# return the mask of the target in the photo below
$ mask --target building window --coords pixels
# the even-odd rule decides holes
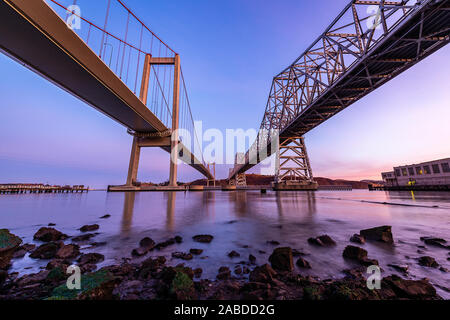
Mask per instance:
[[[444,173],[448,173],[450,172],[450,168],[449,163],[442,163],[441,166]]]
[[[432,165],[433,173],[435,174],[439,174],[440,172],[439,166],[438,164],[434,164]]]
[[[418,175],[422,175],[423,173],[422,169],[420,168],[422,167],[416,167],[415,170],[416,170],[416,174]]]
[[[397,176],[401,176],[401,174],[400,169],[395,169],[395,175]]]
[[[423,167],[424,169],[424,173],[427,174],[431,174],[431,171],[429,166],[428,165]]]
[[[411,167],[409,167],[408,170],[410,176],[414,176],[415,174],[414,173],[414,169]]]
[[[407,176],[408,174],[407,173],[407,169],[406,168],[402,168],[402,174],[403,176]]]

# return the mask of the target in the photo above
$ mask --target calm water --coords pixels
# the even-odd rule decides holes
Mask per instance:
[[[341,257],[351,235],[362,229],[384,225],[392,225],[395,245],[391,246],[378,243],[368,243],[363,246],[369,253],[369,258],[378,259],[386,275],[397,273],[388,264],[409,264],[410,279],[429,278],[432,283],[443,288],[450,288],[450,274],[436,269],[422,267],[417,264],[417,258],[423,255],[429,255],[435,258],[440,265],[450,269],[449,254],[448,250],[428,246],[424,254],[417,253],[418,246],[423,245],[419,238],[423,236],[433,236],[450,240],[450,193],[370,192],[365,190],[349,192],[319,192],[311,193],[291,192],[262,194],[258,191],[165,193],[119,193],[91,192],[87,194],[0,195],[0,227],[5,228],[22,237],[25,243],[33,243],[32,237],[39,227],[52,223],[57,224],[56,228],[71,236],[79,235],[78,228],[85,224],[99,223],[101,233],[91,241],[108,242],[106,246],[93,249],[85,249],[84,252],[100,252],[106,256],[106,261],[99,266],[120,262],[123,257],[131,257],[131,251],[143,237],[149,236],[158,242],[180,234],[184,239],[183,243],[150,254],[165,255],[173,266],[183,261],[171,259],[171,251],[187,251],[191,248],[205,249],[204,254],[185,264],[194,267],[202,267],[206,278],[214,278],[219,267],[225,265],[231,268],[241,260],[247,260],[249,254],[256,255],[258,264],[265,263],[274,247],[266,243],[270,240],[276,240],[283,246],[289,246],[309,254],[305,258],[313,265],[310,271],[298,270],[303,274],[309,274],[323,278],[340,278],[344,269],[355,266]],[[25,273],[36,272],[48,262],[26,258],[15,260],[11,271]],[[334,248],[311,247],[307,242],[307,238],[328,233],[339,244]],[[215,238],[211,244],[201,244],[192,242],[192,235],[213,234]],[[240,258],[231,259],[226,256],[233,249],[241,254]],[[450,292],[437,288],[442,297],[450,299]],[[105,220],[98,218],[108,213],[113,217]],[[260,250],[268,252],[261,255]]]

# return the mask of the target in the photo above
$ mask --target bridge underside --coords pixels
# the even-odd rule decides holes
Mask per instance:
[[[385,31],[385,36],[368,50],[350,50],[331,38],[337,34],[324,33],[322,37],[329,43],[334,45],[317,52],[307,50],[304,55],[281,73],[275,77],[268,105],[275,100],[275,106],[272,111],[268,106],[261,128],[269,130],[274,129],[279,129],[279,142],[282,146],[289,138],[303,135],[389,81],[446,45],[450,42],[450,1],[446,0],[430,1],[424,6],[396,25],[389,32]],[[248,170],[266,158],[265,153],[269,156],[277,152],[277,148],[272,146],[270,141],[263,146],[263,156],[259,156],[255,159],[250,159],[248,151],[245,159],[245,163],[236,167],[230,175],[231,178]],[[332,56],[338,61],[337,52],[355,56],[355,62],[349,66],[345,66],[343,60],[335,65],[333,70],[324,70],[323,62],[316,62],[309,56]],[[321,81],[322,73],[330,78],[330,71],[335,78],[328,85]],[[367,4],[372,1],[352,1],[346,10],[357,4]],[[310,102],[304,105],[300,101],[307,95]],[[299,84],[302,77],[307,78],[306,85]],[[357,35],[355,34],[351,40],[357,42]],[[360,37],[371,37],[369,33]],[[347,37],[351,36],[343,34],[339,37]],[[416,83],[420,87],[420,79]],[[318,95],[319,87],[322,91]],[[307,64],[306,59],[311,59]]]
[[[44,1],[16,0],[0,0],[0,51],[96,109],[126,127],[136,132],[153,133],[170,137],[170,131],[126,85],[108,67],[65,23]],[[213,177],[205,166],[192,155],[186,147],[179,143],[186,154],[196,161],[189,164],[208,178]],[[161,146],[165,150],[171,153],[171,147]]]

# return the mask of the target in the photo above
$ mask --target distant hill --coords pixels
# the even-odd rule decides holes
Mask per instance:
[[[359,181],[354,181],[341,179],[337,179],[335,180],[327,178],[319,177],[315,177],[314,180],[318,182],[319,186],[328,186],[332,185],[341,186],[346,185],[344,186],[351,185],[353,189],[368,189],[368,184],[367,182]]]
[[[320,177],[314,177],[315,181],[317,181],[320,186],[324,186],[337,185],[339,186],[344,185],[346,186],[351,185],[353,189],[368,189],[369,181],[355,181],[339,179],[334,180],[332,179]],[[273,183],[274,177],[272,176],[254,174],[246,174],[247,185],[254,185],[256,186],[265,185],[265,186],[270,185],[272,181]],[[206,185],[206,179],[200,179],[187,184],[192,185]],[[217,186],[223,186],[227,185],[227,181],[224,179],[220,180],[217,180],[216,183]]]

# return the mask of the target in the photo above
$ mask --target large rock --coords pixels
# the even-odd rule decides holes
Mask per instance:
[[[220,267],[218,272],[217,279],[220,280],[227,280],[231,278],[231,272],[229,268],[227,267]]]
[[[142,256],[146,254],[155,248],[155,241],[152,239],[148,237],[142,238],[139,244],[139,248],[133,249],[132,251],[132,255],[137,257]]]
[[[35,249],[30,255],[31,258],[36,259],[54,259],[59,249],[62,247],[63,243],[61,242],[50,242],[42,245]]]
[[[177,243],[175,238],[171,238],[163,242],[159,243],[155,245],[155,249],[160,250],[169,246],[173,245]]]
[[[139,246],[144,248],[148,248],[149,250],[154,248],[155,244],[156,244],[154,240],[148,237],[144,237],[146,238],[141,239],[139,243]]]
[[[83,234],[72,238],[72,241],[75,242],[83,242],[88,241],[92,238],[96,236],[98,234],[93,233],[89,233],[87,234]]]
[[[359,261],[367,258],[368,254],[368,253],[366,250],[359,247],[349,245],[349,246],[346,247],[343,253],[343,256],[346,258]]]
[[[187,260],[191,260],[193,259],[193,255],[191,253],[177,252],[173,252],[172,255],[173,258],[178,259]]]
[[[392,227],[390,226],[381,226],[379,227],[372,228],[368,229],[365,229],[360,231],[360,235],[364,237],[368,240],[378,241],[392,244],[393,242]]]
[[[292,250],[290,247],[281,247],[283,248],[278,248],[274,250],[272,254],[269,258],[271,265],[275,270],[284,271],[292,271],[294,268]]]
[[[136,257],[140,257],[146,255],[149,251],[149,249],[142,247],[137,248],[133,249],[131,253],[132,255],[132,256]]]
[[[63,270],[67,270],[67,269],[71,264],[72,263],[68,260],[60,259],[53,259],[47,264],[46,269],[48,270],[52,270],[56,268],[59,268]]]
[[[232,251],[227,254],[229,258],[241,257],[239,256],[241,255],[237,252],[233,250],[234,251]]]
[[[330,236],[326,235],[324,235],[314,238],[309,238],[308,241],[311,244],[319,246],[332,246],[336,245],[336,243]]]
[[[359,247],[349,245],[345,248],[343,253],[343,257],[348,259],[355,260],[358,262],[362,265],[366,266],[375,265],[379,265],[378,261],[374,259],[370,259],[367,257],[368,253],[366,250]]]
[[[358,243],[359,244],[363,244],[365,243],[365,239],[364,236],[358,235],[359,234],[355,234],[350,238],[350,242]]]
[[[79,246],[75,244],[69,244],[63,246],[57,251],[56,256],[59,259],[73,259],[77,257],[80,253]]]
[[[278,273],[274,270],[268,264],[264,264],[266,265],[256,267],[253,271],[250,272],[249,279],[252,282],[267,283],[272,281],[277,274]]]
[[[450,249],[450,246],[445,244],[448,242],[444,239],[432,237],[421,237],[420,239],[426,244],[434,246],[439,247],[446,249]]]
[[[393,275],[382,279],[382,287],[387,286],[391,288],[395,292],[398,299],[402,299],[402,298],[418,300],[425,299],[440,299],[436,294],[436,290],[426,279],[420,280],[404,280],[397,276]]]
[[[68,238],[68,236],[57,230],[53,228],[46,227],[42,227],[35,233],[34,238],[35,240],[39,240],[45,242],[50,242],[55,241],[64,240]]]
[[[163,256],[159,256],[161,257],[153,258],[149,258],[143,261],[140,266],[139,269],[138,274],[139,272],[139,277],[145,279],[149,278],[152,274],[153,273],[157,272],[159,269],[163,268],[166,262],[166,258]]]
[[[7,229],[0,229],[0,270],[5,270],[10,267],[10,262],[15,252],[22,242],[20,238],[13,234]]]
[[[435,268],[439,267],[439,265],[433,257],[428,256],[424,256],[420,258],[419,261],[418,261],[421,266],[423,266]]]
[[[203,251],[202,249],[198,249],[192,248],[194,249],[190,249],[190,253],[194,255],[200,255],[204,252]]]
[[[99,225],[98,224],[95,224],[91,225],[86,225],[82,226],[79,230],[82,232],[89,232],[94,231],[99,229]]]
[[[297,261],[296,264],[298,267],[307,269],[311,269],[311,267],[310,263],[306,260],[300,257]]]
[[[209,243],[215,238],[211,235],[197,235],[193,237],[193,240],[197,242],[204,243]]]
[[[97,253],[86,253],[88,254],[84,254],[78,259],[78,263],[81,265],[90,264],[96,264],[101,262],[104,261],[105,257],[101,254]]]

